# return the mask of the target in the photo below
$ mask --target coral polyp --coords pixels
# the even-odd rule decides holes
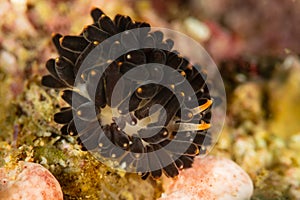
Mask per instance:
[[[159,178],[163,173],[170,178],[178,175],[179,170],[191,167],[195,156],[206,152],[206,146],[210,145],[211,136],[208,131],[210,127],[212,100],[205,77],[196,67],[202,68],[191,64],[189,60],[173,49],[174,41],[170,39],[165,39],[162,31],[152,31],[149,23],[133,21],[129,16],[116,15],[112,20],[99,9],[95,8],[91,12],[94,23],[85,27],[79,35],[74,36],[57,34],[53,35],[53,42],[60,57],[46,61],[46,67],[50,74],[42,77],[42,84],[47,87],[62,90],[62,98],[70,106],[61,108],[60,112],[54,115],[55,122],[62,124],[61,133],[65,135],[73,135],[82,145],[82,149],[96,152],[100,157],[117,161],[119,168],[126,169],[133,168],[144,178],[148,177]],[[102,49],[95,59],[97,60],[96,64],[82,70],[82,66],[86,59],[102,45]],[[113,42],[104,43],[114,37]],[[185,89],[185,84],[189,85],[190,90]],[[120,54],[124,49],[128,50],[124,54]],[[138,30],[135,35],[131,30]],[[136,46],[142,47],[137,50]]]

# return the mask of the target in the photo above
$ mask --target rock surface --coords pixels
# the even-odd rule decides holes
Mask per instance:
[[[253,184],[250,178],[246,172],[234,162],[228,159],[210,156],[203,158],[196,158],[192,168],[182,171],[176,179],[164,181],[165,192],[159,200],[179,200],[183,199],[188,200],[198,200],[196,199],[208,200],[212,199],[219,200],[243,200],[250,199],[253,192]]]
[[[12,169],[0,168],[0,200],[47,200],[63,200],[63,194],[60,186],[58,182],[55,178],[47,169],[40,165],[35,163],[25,162],[20,161],[16,167]]]

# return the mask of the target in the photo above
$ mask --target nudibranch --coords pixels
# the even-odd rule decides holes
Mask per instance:
[[[191,167],[195,156],[206,153],[206,148],[211,142],[211,136],[209,132],[213,100],[210,95],[205,73],[201,73],[196,69],[196,65],[192,65],[188,59],[180,55],[177,51],[173,50],[174,41],[170,39],[164,39],[164,34],[160,31],[152,31],[149,23],[133,21],[129,16],[117,15],[112,19],[105,15],[102,10],[95,8],[90,12],[94,23],[86,26],[80,34],[75,36],[54,34],[52,39],[59,55],[56,59],[49,59],[45,65],[50,74],[42,76],[42,85],[63,91],[61,97],[70,106],[61,108],[60,112],[54,114],[54,121],[63,125],[61,129],[62,134],[76,137],[83,150],[97,150],[98,154],[105,159],[111,159],[118,162],[120,168],[135,167],[137,172],[145,179],[149,176],[153,178],[159,178],[164,174],[168,177],[178,176],[179,170]],[[125,32],[125,36],[115,40],[104,53],[106,57],[98,56],[99,63],[83,71],[80,68],[85,59],[96,47],[111,37]],[[128,48],[132,43],[128,42],[128,38],[149,44],[157,48],[144,48],[131,50],[113,60],[109,59],[120,49]],[[113,94],[116,85],[125,74],[144,64],[150,64],[155,67],[145,67],[144,71],[136,76],[128,76],[122,80],[122,90],[118,90],[117,98]],[[196,101],[191,104],[191,93],[183,90],[181,86],[183,82],[188,82],[193,91]],[[139,28],[144,29],[138,36],[131,35],[128,31]],[[167,66],[177,72],[170,75],[164,71],[162,65]],[[163,80],[163,84],[156,84],[158,80]],[[80,81],[80,88],[74,83]],[[148,80],[157,80],[154,83]],[[108,63],[107,69],[103,67]]]

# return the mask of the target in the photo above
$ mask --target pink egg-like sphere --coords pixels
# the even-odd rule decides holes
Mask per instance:
[[[0,200],[63,200],[63,194],[60,186],[58,182],[52,174],[45,168],[39,164],[28,162],[24,162],[20,161],[17,166],[13,169],[0,168]]]
[[[242,168],[232,161],[228,159],[209,156],[202,158],[198,157],[196,158],[192,168],[181,171],[179,175],[176,179],[164,180],[164,184],[165,192],[159,200],[195,200],[199,199],[204,200],[245,200],[250,199],[253,192],[253,183],[249,176]]]

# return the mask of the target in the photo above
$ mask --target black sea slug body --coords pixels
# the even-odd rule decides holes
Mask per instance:
[[[206,147],[210,142],[211,137],[208,131],[210,127],[212,100],[205,79],[187,59],[180,56],[173,48],[173,40],[164,38],[164,34],[160,31],[152,31],[148,23],[135,22],[129,16],[116,15],[113,21],[99,9],[95,8],[91,12],[94,23],[85,27],[81,34],[77,36],[63,36],[57,33],[53,37],[53,41],[59,54],[59,58],[47,60],[46,67],[50,74],[42,77],[42,86],[63,90],[62,97],[70,106],[62,108],[60,112],[54,115],[55,122],[62,124],[61,133],[67,135],[74,135],[82,146],[83,150],[96,150],[101,157],[117,161],[120,167],[124,169],[131,166],[145,178],[149,177],[158,178],[164,173],[167,177],[174,177],[178,174],[180,169],[191,167],[195,156],[205,153]],[[80,67],[92,50],[109,38],[119,33],[138,28],[144,28],[136,37],[129,32],[114,41],[103,54],[99,54],[97,65],[81,71]],[[131,44],[128,39],[153,45],[158,48],[144,48],[132,50],[114,60],[110,60],[118,50],[129,48]],[[118,81],[128,72],[144,64],[153,64],[136,76],[128,76],[122,80],[122,90],[118,89],[117,97],[112,95]],[[189,82],[197,100],[194,104],[189,103],[191,95],[180,86],[184,79]],[[162,65],[168,66],[176,71],[171,78],[164,70]],[[80,82],[85,87],[76,87],[76,81]],[[162,81],[158,85],[148,80]],[[117,115],[112,115],[112,111],[116,111]],[[110,63],[108,67],[104,68],[106,63]],[[97,77],[102,72],[101,78]],[[92,113],[96,113],[96,118]]]

